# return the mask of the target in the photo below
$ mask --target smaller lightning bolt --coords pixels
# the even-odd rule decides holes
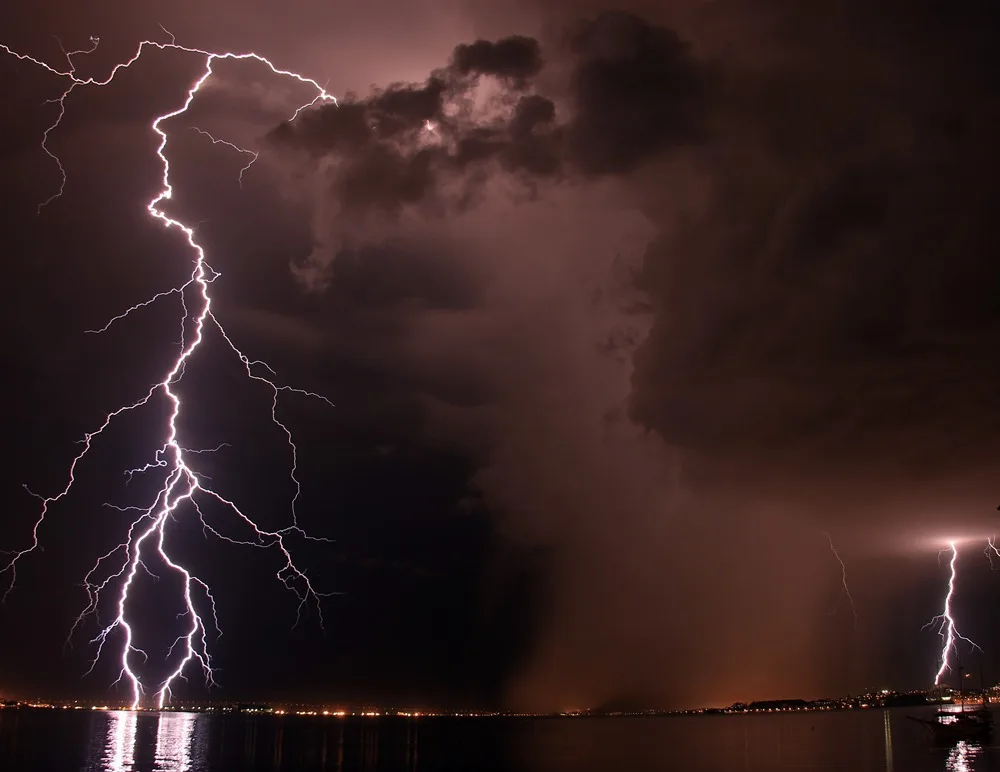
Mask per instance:
[[[990,562],[991,570],[998,570],[994,562],[994,556],[1000,558],[1000,551],[997,547],[995,541],[995,536],[987,538],[987,546],[984,550],[984,552]]]
[[[982,651],[981,647],[958,631],[952,612],[952,601],[954,596],[957,573],[957,565],[958,553],[955,541],[950,541],[949,546],[951,557],[949,562],[950,573],[944,607],[942,614],[936,616],[922,628],[925,629],[935,627],[943,642],[940,665],[935,677],[935,685],[939,684],[944,674],[952,670],[949,660],[953,653],[957,655],[958,642],[963,641],[976,650]],[[946,551],[942,550],[939,556]]]
[[[240,171],[238,177],[240,186],[242,187],[244,174],[249,170],[258,159],[259,155],[258,153],[241,147],[233,143],[226,140],[216,138],[210,133],[197,127],[191,126],[192,130],[206,137],[215,145],[222,145],[230,148],[240,153],[250,157],[249,161]]]
[[[858,617],[853,598],[848,585],[847,578],[846,566],[836,548],[829,532],[822,532],[828,542],[830,550],[839,564],[841,569],[841,577],[844,594],[848,600],[852,613],[855,633],[857,631]]]
[[[68,72],[72,74],[76,72],[75,64],[72,57],[79,55],[87,55],[95,52],[100,42],[100,38],[95,36],[90,36],[89,40],[92,46],[87,49],[79,49],[71,51],[66,50],[61,40],[58,36],[53,36],[60,48],[69,65]]]

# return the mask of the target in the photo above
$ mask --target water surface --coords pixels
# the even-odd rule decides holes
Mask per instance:
[[[820,770],[854,772],[906,772],[1000,770],[1000,745],[995,741],[936,748],[929,743],[922,727],[905,717],[921,713],[914,709],[752,715],[550,719],[508,718],[356,718],[108,712],[0,709],[0,770],[10,772],[234,772],[238,770],[433,772],[606,772],[617,771],[764,772],[772,770]]]

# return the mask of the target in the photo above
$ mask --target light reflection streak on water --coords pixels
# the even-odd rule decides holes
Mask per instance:
[[[893,752],[890,713],[888,710],[883,711],[884,721],[885,764],[886,772],[892,772],[893,768]]]
[[[193,736],[198,715],[189,713],[161,713],[156,716],[157,723],[154,772],[190,772],[193,768],[192,752]],[[106,744],[101,766],[102,772],[136,772],[135,758],[136,754],[138,712],[130,711],[108,712],[108,726]]]
[[[951,750],[946,761],[945,768],[946,772],[972,772],[973,769],[972,762],[982,749],[979,745],[960,740]]]
[[[131,711],[108,712],[109,719],[106,750],[103,759],[103,769],[109,772],[131,772],[134,768],[137,714]]]
[[[157,772],[186,772],[192,768],[192,739],[197,716],[190,713],[160,713],[158,719],[155,758]]]

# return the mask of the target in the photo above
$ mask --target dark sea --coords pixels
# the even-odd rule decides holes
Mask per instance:
[[[819,770],[919,772],[934,770],[1000,770],[1000,745],[995,741],[934,748],[918,723],[907,720],[907,715],[927,714],[926,709],[868,710],[790,714],[685,716],[646,718],[356,718],[137,713],[0,709],[0,769],[4,772],[175,772],[228,772],[238,770],[383,770],[387,772],[491,772],[594,772],[658,770],[696,772],[737,772],[741,770]]]

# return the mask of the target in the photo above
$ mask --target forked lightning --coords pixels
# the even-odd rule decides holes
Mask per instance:
[[[117,593],[114,619],[95,637],[96,651],[91,670],[114,637],[121,639],[121,669],[118,681],[127,680],[131,686],[133,708],[139,708],[148,694],[156,707],[163,707],[171,697],[171,688],[195,659],[208,682],[213,684],[213,667],[207,644],[211,633],[219,633],[215,601],[207,584],[180,563],[168,548],[168,528],[177,516],[198,517],[203,529],[228,542],[277,550],[284,562],[276,577],[298,597],[297,618],[307,604],[314,604],[322,625],[321,597],[304,570],[298,568],[286,542],[290,535],[312,540],[299,525],[295,509],[301,488],[297,475],[297,452],[290,429],[276,416],[281,393],[296,393],[329,402],[324,396],[276,383],[273,370],[264,363],[250,359],[235,345],[212,311],[211,285],[220,275],[209,266],[203,249],[196,240],[194,228],[168,215],[160,206],[173,196],[164,122],[186,112],[220,60],[252,60],[268,67],[275,75],[290,78],[314,90],[314,98],[296,109],[292,119],[314,104],[337,101],[316,80],[279,68],[260,54],[210,51],[178,45],[172,35],[169,43],[143,40],[132,57],[115,65],[106,79],[78,77],[74,57],[94,53],[100,40],[92,37],[90,48],[64,52],[67,65],[64,69],[0,44],[1,51],[44,69],[67,85],[54,102],[58,107],[56,118],[43,132],[41,146],[61,173],[58,189],[38,206],[40,210],[64,193],[67,174],[59,158],[49,149],[48,140],[65,115],[67,97],[78,87],[108,85],[119,72],[137,62],[147,49],[169,50],[202,58],[205,67],[178,108],[155,118],[150,127],[160,139],[156,151],[163,168],[161,189],[146,207],[151,216],[183,234],[191,251],[191,272],[188,281],[129,308],[95,332],[102,332],[139,309],[170,296],[179,296],[183,308],[181,350],[162,379],[135,401],[110,411],[95,430],[84,435],[81,451],[70,462],[65,488],[44,498],[27,547],[13,553],[0,572],[11,575],[7,593],[15,586],[17,563],[39,548],[41,529],[52,506],[68,496],[74,484],[78,468],[96,440],[116,418],[160,398],[170,406],[162,443],[150,462],[131,472],[155,472],[163,475],[163,485],[147,508],[134,508],[138,513],[122,542],[98,559],[84,579],[89,601],[72,628],[97,611],[103,592]],[[291,504],[291,525],[277,530],[262,529],[237,504],[208,487],[193,465],[192,456],[199,451],[188,449],[178,435],[178,420],[184,407],[175,387],[184,375],[185,368],[210,329],[215,329],[243,365],[248,378],[265,386],[271,394],[271,418],[287,437],[291,458],[290,477],[295,489]],[[179,646],[184,655],[165,679],[149,688],[136,672],[137,658],[149,658],[135,643],[135,627],[128,614],[130,593],[140,571],[150,571],[145,562],[155,557],[181,578],[184,632],[166,649],[168,659]],[[249,540],[233,539],[210,526],[198,504],[210,499],[224,506],[254,534]],[[257,155],[208,134],[213,143],[228,145],[252,159],[240,173],[240,180]]]
[[[948,590],[946,594],[942,613],[934,617],[924,628],[935,628],[942,640],[942,648],[939,668],[935,676],[935,685],[939,685],[944,675],[952,670],[951,660],[958,654],[958,646],[959,640],[968,644],[974,649],[981,651],[980,646],[960,633],[957,628],[953,613],[952,604],[956,587],[958,551],[955,541],[951,541],[948,548],[940,552],[950,551]]]

